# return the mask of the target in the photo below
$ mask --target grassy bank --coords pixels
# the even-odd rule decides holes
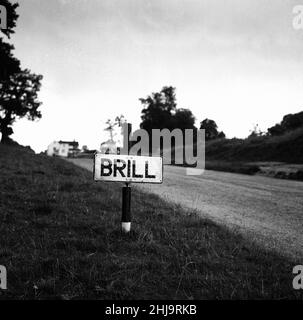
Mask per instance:
[[[303,169],[299,167],[295,169],[287,166],[287,164],[303,164],[303,127],[280,136],[263,136],[245,139],[222,139],[206,142],[206,169],[213,170],[249,174],[253,174],[258,173],[269,176],[284,179],[303,180]],[[279,166],[275,165],[271,166],[271,162],[282,162],[283,164]],[[261,161],[265,164],[258,165]]]
[[[206,143],[206,159],[210,160],[251,162],[270,161],[274,161],[290,163],[303,163],[303,127],[280,136],[263,136],[245,139],[222,139],[211,141]]]
[[[206,160],[205,164],[205,168],[208,170],[212,170],[219,171],[237,173],[252,175],[253,175],[260,171],[260,170],[259,166],[253,164],[249,164],[244,162],[235,161],[235,162],[230,161],[212,160]]]
[[[234,299],[260,298],[273,299],[299,298],[299,294],[292,289],[292,270],[294,263],[272,253],[265,251],[243,239],[240,235],[232,233],[208,220],[198,218],[194,212],[190,212],[162,201],[158,197],[137,191],[133,193],[132,205],[133,209],[133,230],[130,236],[120,234],[120,223],[121,189],[119,184],[94,183],[90,173],[62,160],[34,154],[28,150],[18,147],[9,147],[0,144],[0,264],[7,267],[8,275],[8,291],[0,291],[0,298],[35,299],[51,298],[62,299],[77,299],[82,298],[105,299]]]

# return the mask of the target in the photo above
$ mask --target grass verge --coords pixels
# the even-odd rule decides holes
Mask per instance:
[[[62,160],[34,154],[25,148],[0,145],[0,264],[6,266],[8,273],[8,291],[0,291],[0,299],[269,299],[285,299],[300,298],[300,294],[292,289],[292,270],[294,263],[249,243],[238,234],[232,233],[208,220],[198,218],[195,212],[191,212],[164,202],[156,196],[136,191],[133,195],[132,203],[133,213],[133,230],[129,237],[120,233],[121,188],[119,184],[94,183],[90,173]]]

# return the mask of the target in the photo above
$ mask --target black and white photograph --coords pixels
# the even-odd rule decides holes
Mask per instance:
[[[100,301],[99,318],[197,318],[203,307],[202,301],[239,300],[303,300],[303,0],[0,0],[0,300],[89,300]]]

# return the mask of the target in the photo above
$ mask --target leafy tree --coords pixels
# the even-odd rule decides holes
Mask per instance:
[[[205,131],[205,139],[206,141],[221,138],[225,138],[225,136],[224,132],[221,131],[221,132],[218,131],[218,127],[215,121],[210,119],[205,118],[200,124],[200,129],[204,129]]]
[[[194,125],[195,119],[192,113],[189,109],[178,109],[177,106],[176,99],[175,88],[171,86],[164,86],[160,92],[153,93],[145,98],[139,99],[144,106],[141,117],[142,121],[140,127],[150,133],[152,129],[162,129],[166,128],[172,130],[177,128],[184,129],[193,129]]]
[[[115,120],[115,124],[120,127],[122,127],[123,124],[127,121],[124,115],[122,113],[121,115],[116,117]]]
[[[275,136],[282,135],[285,131],[281,125],[280,124],[276,124],[276,125],[270,128],[268,128],[268,134],[272,136]]]
[[[1,83],[3,80],[7,80],[12,73],[20,72],[20,63],[18,59],[14,58],[12,52],[15,48],[9,44],[4,42],[2,37],[0,37],[0,62],[1,60],[0,69],[0,90],[1,88]],[[16,25],[16,21],[19,15],[15,12],[19,4],[13,4],[6,0],[0,0],[0,5],[5,7],[7,12],[7,29],[0,29],[0,30],[6,37],[10,38],[10,35],[14,33],[14,28]]]
[[[250,130],[250,136],[249,134],[248,139],[257,137],[261,137],[261,136],[265,135],[265,133],[261,131],[261,130],[258,124],[254,125],[254,126],[252,130]]]
[[[268,133],[273,136],[280,135],[281,135],[289,131],[291,131],[301,127],[303,127],[303,112],[298,112],[300,113],[293,114],[289,114],[284,116],[282,122],[270,128],[268,128]]]
[[[174,127],[182,130],[187,129],[195,129],[195,118],[191,111],[192,110],[181,108],[179,109],[177,109],[174,116]]]
[[[41,104],[38,100],[37,93],[40,91],[42,76],[31,73],[28,69],[23,70],[20,66],[20,62],[13,54],[14,47],[8,43],[4,42],[2,36],[0,39],[0,57],[1,61],[0,70],[0,131],[2,134],[2,142],[6,143],[10,141],[9,136],[13,133],[12,124],[19,118],[27,117],[30,120],[34,120],[37,118],[41,118],[41,114],[38,109]],[[4,35],[9,38],[12,33],[14,33],[14,29],[18,16],[16,12],[17,4],[13,4],[6,0],[0,0],[0,5],[4,5],[6,7],[8,15],[7,28],[6,30],[1,30]]]
[[[114,132],[115,122],[114,122],[110,119],[108,119],[106,123],[107,126],[106,127],[104,130],[109,132],[110,136],[110,140],[113,141],[113,137],[114,133],[112,132]]]
[[[142,121],[140,127],[150,133],[153,128],[161,129],[165,128],[172,129],[172,112],[176,111],[174,87],[165,87],[159,92],[153,93],[146,98],[139,99],[144,106],[141,117]]]
[[[23,71],[15,74],[7,81],[2,82],[2,87],[0,93],[0,110],[3,115],[0,120],[0,130],[2,133],[2,141],[5,142],[9,140],[9,136],[13,133],[11,126],[17,118],[27,117],[30,120],[34,120],[37,118],[41,118],[41,113],[38,109],[41,104],[37,99],[37,93],[40,88],[40,81],[43,76],[33,74],[28,70],[23,70]]]
[[[122,127],[123,123],[127,122],[126,117],[125,119],[124,115],[119,115],[121,116],[117,116],[114,121],[110,119],[109,118],[106,122],[106,127],[104,130],[109,132],[110,136],[110,141],[114,141],[115,133],[115,128],[118,127]]]
[[[20,63],[18,59],[17,59],[13,56],[12,52],[14,48],[13,46],[9,44],[4,42],[2,38],[0,38],[0,62],[1,60],[0,69],[0,89],[3,82],[9,80],[9,77],[13,74],[18,73],[21,71],[20,67]]]

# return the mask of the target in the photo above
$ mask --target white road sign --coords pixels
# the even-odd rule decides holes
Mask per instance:
[[[94,170],[94,180],[97,181],[131,182],[134,183],[162,183],[163,169],[163,163],[161,157],[149,157],[143,156],[121,155],[107,154],[95,153]]]

